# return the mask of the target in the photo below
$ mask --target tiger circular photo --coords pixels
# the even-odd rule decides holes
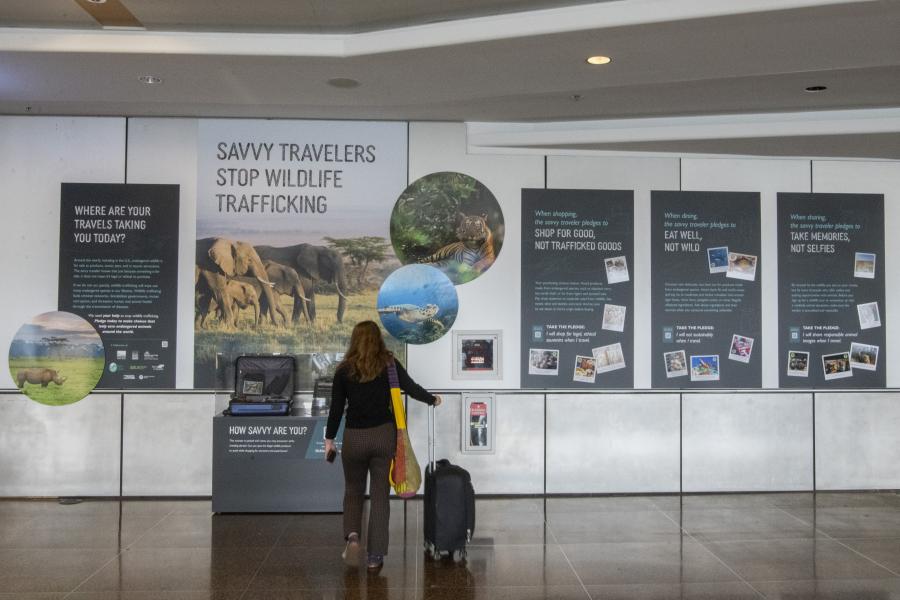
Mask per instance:
[[[491,267],[499,254],[503,243],[505,228],[502,210],[493,193],[479,181],[468,175],[456,172],[438,172],[421,177],[408,186],[399,197],[393,209],[390,222],[391,243],[398,258],[403,264],[427,264],[442,270],[454,285],[466,283],[477,278]]]
[[[454,286],[443,272],[429,265],[406,265],[398,269],[386,278],[378,294],[377,301],[377,311],[384,327],[391,336],[407,344],[427,344],[440,338],[448,332],[453,325],[458,313],[458,296]]]
[[[39,403],[52,406],[72,404],[82,399],[92,392],[102,376],[105,364],[105,355],[102,341],[96,329],[87,321],[78,315],[61,311],[41,313],[21,326],[11,342],[8,358],[9,371],[15,385],[25,396]]]

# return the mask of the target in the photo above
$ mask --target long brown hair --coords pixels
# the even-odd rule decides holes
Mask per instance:
[[[356,324],[352,332],[349,347],[343,360],[338,368],[347,368],[351,377],[361,382],[371,381],[378,377],[393,356],[387,349],[377,324],[369,319]]]

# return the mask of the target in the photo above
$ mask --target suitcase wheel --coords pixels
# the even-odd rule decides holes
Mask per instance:
[[[425,555],[429,558],[433,560],[437,559],[436,551],[434,545],[428,542],[424,542],[424,549]]]
[[[452,554],[452,558],[454,563],[460,563],[464,561],[467,557],[467,553],[465,549],[457,549],[459,550],[454,550]]]

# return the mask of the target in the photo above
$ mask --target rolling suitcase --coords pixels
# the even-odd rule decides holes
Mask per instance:
[[[436,560],[450,555],[456,563],[466,558],[466,543],[471,541],[475,523],[475,506],[474,491],[469,472],[445,459],[435,462],[435,425],[434,406],[428,408],[429,462],[425,470],[424,497],[424,544],[426,554]]]

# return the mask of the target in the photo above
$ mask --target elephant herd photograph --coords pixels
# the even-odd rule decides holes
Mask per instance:
[[[195,288],[195,386],[220,387],[228,382],[215,380],[223,359],[229,361],[241,354],[281,352],[295,354],[344,351],[353,325],[360,320],[377,319],[376,300],[379,287],[389,272],[399,264],[390,249],[390,243],[382,238],[369,237],[342,239],[325,238],[328,246],[302,243],[287,246],[253,245],[244,241],[222,237],[207,237],[196,241]]]

